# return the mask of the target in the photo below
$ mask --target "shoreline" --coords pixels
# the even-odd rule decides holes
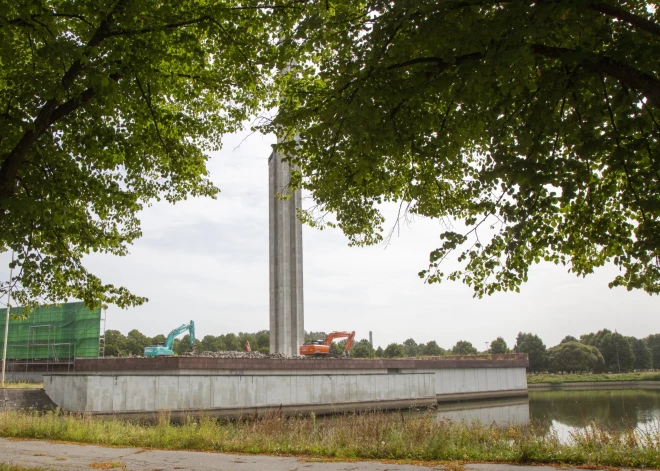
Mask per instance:
[[[627,381],[592,381],[570,382],[534,383],[528,385],[528,392],[541,391],[561,390],[568,391],[605,390],[621,390],[628,389],[651,390],[660,390],[660,381]]]

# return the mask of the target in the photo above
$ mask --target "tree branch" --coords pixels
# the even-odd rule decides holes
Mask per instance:
[[[532,51],[537,54],[550,58],[561,59],[564,55],[577,53],[587,56],[578,63],[585,69],[610,76],[620,81],[641,92],[653,106],[660,108],[660,80],[652,76],[630,66],[616,61],[607,57],[588,52],[539,44],[533,44]]]
[[[636,15],[619,7],[602,3],[595,3],[588,6],[593,10],[615,18],[657,36],[660,36],[660,25],[648,19]]]
[[[460,65],[466,62],[474,60],[480,60],[484,58],[484,54],[477,52],[455,57],[453,62],[448,62],[440,58],[434,57],[424,57],[412,59],[401,63],[389,65],[386,70],[393,70],[407,67],[418,64],[426,63],[435,64],[442,72],[453,65]]]
[[[14,195],[16,180],[19,170],[30,149],[35,143],[46,131],[50,126],[67,114],[72,112],[84,103],[91,101],[94,95],[93,89],[89,88],[78,97],[70,100],[60,105],[55,98],[50,99],[42,106],[33,122],[32,127],[25,132],[11,151],[4,156],[0,168],[0,204]],[[88,50],[98,45],[106,38],[115,14],[127,0],[119,0],[101,22],[92,37],[88,42],[85,49]],[[64,91],[69,90],[75,80],[82,73],[83,67],[82,59],[77,59],[62,76],[61,84]],[[5,215],[5,209],[0,206],[0,219]]]
[[[186,26],[198,24],[206,21],[210,21],[212,19],[207,15],[193,20],[184,21],[168,24],[152,26],[153,27],[144,28],[136,30],[118,30],[109,32],[106,37],[125,36],[129,36],[142,34],[171,29],[174,29]]]

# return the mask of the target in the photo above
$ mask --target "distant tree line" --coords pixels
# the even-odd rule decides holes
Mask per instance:
[[[231,333],[218,336],[207,335],[201,339],[195,339],[195,350],[199,352],[204,351],[243,351],[246,340],[250,343],[251,350],[265,353],[269,353],[269,331],[264,330],[254,333],[247,333],[241,332],[237,334]],[[153,337],[149,337],[134,328],[125,336],[117,330],[106,330],[105,335],[105,356],[143,356],[144,348],[151,345],[163,344],[166,340],[166,335],[160,334]],[[190,351],[190,338],[187,334],[173,341],[173,350],[175,354],[182,354]]]
[[[640,339],[604,329],[594,333],[584,334],[578,338],[568,335],[558,345],[548,348],[537,334],[519,332],[512,350],[502,337],[497,337],[485,351],[480,351],[468,341],[460,340],[451,349],[444,349],[434,341],[418,344],[412,337],[401,343],[392,343],[383,348],[375,348],[365,339],[356,342],[350,353],[351,358],[395,358],[458,355],[520,353],[528,354],[530,372],[624,372],[660,368],[660,333]],[[264,353],[269,353],[269,331],[263,330],[255,333],[231,333],[218,336],[208,335],[195,341],[195,351],[244,351],[245,341],[249,342],[252,350]],[[134,328],[125,336],[116,330],[106,330],[105,335],[105,356],[141,356],[146,346],[165,343],[166,336],[162,334],[149,338]],[[189,335],[174,340],[173,350],[177,355],[190,351]],[[328,335],[324,332],[305,332],[305,341],[323,339]],[[331,353],[339,355],[344,351],[346,340],[332,343]]]

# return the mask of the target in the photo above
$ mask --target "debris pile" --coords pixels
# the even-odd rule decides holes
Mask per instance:
[[[223,351],[215,352],[208,351],[204,352],[188,353],[184,356],[230,359],[303,359],[307,357],[296,355],[292,356],[288,356],[281,353],[266,354],[256,351],[249,352],[231,351]]]

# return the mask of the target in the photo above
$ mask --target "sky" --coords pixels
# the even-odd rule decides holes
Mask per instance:
[[[443,231],[438,221],[422,219],[400,229],[387,246],[351,247],[339,229],[319,230],[303,226],[303,259],[305,330],[312,331],[356,330],[357,339],[366,338],[372,330],[375,347],[412,338],[418,342],[436,341],[441,347],[450,348],[459,340],[467,340],[480,350],[499,335],[512,347],[519,331],[537,333],[550,348],[568,334],[575,336],[605,328],[638,337],[660,332],[660,297],[606,286],[617,275],[616,267],[603,267],[585,279],[566,272],[566,268],[544,263],[530,268],[529,282],[521,287],[521,293],[500,293],[481,299],[473,298],[472,289],[456,281],[427,285],[416,274],[427,267],[429,252],[440,245],[438,234]],[[131,247],[128,257],[95,254],[86,258],[85,265],[105,282],[124,286],[150,300],[143,306],[123,310],[111,305],[107,310],[106,329],[117,329],[125,334],[134,328],[149,336],[166,333],[183,323],[194,319],[198,337],[263,330],[269,328],[268,243],[268,159],[275,137],[243,132],[226,136],[223,149],[210,155],[209,168],[212,180],[222,191],[216,200],[196,198],[175,204],[156,203],[141,212],[143,236]],[[304,206],[313,204],[306,198]]]

